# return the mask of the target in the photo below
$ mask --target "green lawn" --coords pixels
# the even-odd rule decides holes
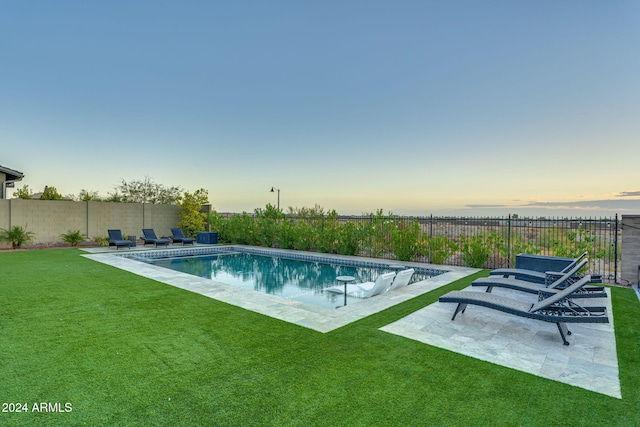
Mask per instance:
[[[640,304],[632,289],[612,288],[622,392],[622,400],[519,372],[383,332],[377,329],[433,302],[445,292],[467,286],[472,278],[464,279],[327,334],[323,334],[245,310],[82,258],[76,249],[0,252],[0,402],[27,404],[29,412],[13,413],[0,412],[0,425],[88,425],[92,426],[147,425],[187,426],[220,425],[242,426],[253,425],[395,425],[493,425],[536,426],[564,424],[586,426],[638,425],[640,418]],[[71,412],[32,412],[33,405],[43,403],[71,403]]]

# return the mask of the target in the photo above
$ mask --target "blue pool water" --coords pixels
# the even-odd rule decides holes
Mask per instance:
[[[335,277],[344,275],[356,277],[356,282],[374,281],[380,274],[398,270],[381,264],[353,263],[342,264],[338,263],[331,263],[329,258],[316,260],[292,259],[284,257],[244,252],[219,252],[219,253],[183,256],[175,256],[175,252],[166,251],[158,256],[152,253],[143,257],[133,256],[131,257],[158,266],[209,279],[226,284],[328,308],[340,307],[344,305],[344,295],[323,291],[325,288],[338,285]],[[413,276],[411,283],[425,279],[439,273],[431,271],[417,272]],[[357,303],[363,299],[347,296],[347,304]]]

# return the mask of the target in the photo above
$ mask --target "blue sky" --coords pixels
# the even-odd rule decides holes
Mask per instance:
[[[345,214],[364,212],[486,214],[510,213],[585,216],[640,213],[640,55],[640,1],[331,1],[94,1],[0,1],[0,164],[25,173],[24,183],[36,192],[49,185],[68,195],[87,189],[107,195],[121,182],[149,178],[166,186],[178,185],[186,190],[207,189],[214,208],[220,211],[250,211],[277,201],[270,187],[280,188],[281,208],[319,205]]]

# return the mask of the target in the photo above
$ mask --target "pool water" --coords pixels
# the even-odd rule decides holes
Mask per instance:
[[[246,253],[232,252],[197,256],[166,258],[149,258],[143,260],[154,265],[170,269],[235,286],[327,308],[336,308],[344,305],[344,295],[324,291],[323,289],[337,285],[336,276],[354,276],[357,283],[373,281],[381,274],[398,270],[390,268],[358,266],[334,264],[327,262],[309,261]],[[415,273],[412,278],[411,283],[431,277],[430,275]],[[361,298],[347,296],[347,305],[359,302]]]

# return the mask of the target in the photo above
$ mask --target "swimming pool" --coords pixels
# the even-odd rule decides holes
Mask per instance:
[[[336,308],[344,306],[344,295],[324,291],[325,288],[337,285],[336,277],[343,275],[356,277],[356,282],[374,281],[378,276],[386,272],[399,270],[403,267],[397,264],[336,257],[322,254],[264,251],[266,250],[232,247],[217,247],[215,248],[198,248],[183,250],[160,250],[134,254],[122,255],[128,258],[245,289],[256,291],[326,308]],[[411,267],[416,269],[411,284],[445,272],[443,271]],[[347,305],[361,302],[361,298],[347,296]]]

